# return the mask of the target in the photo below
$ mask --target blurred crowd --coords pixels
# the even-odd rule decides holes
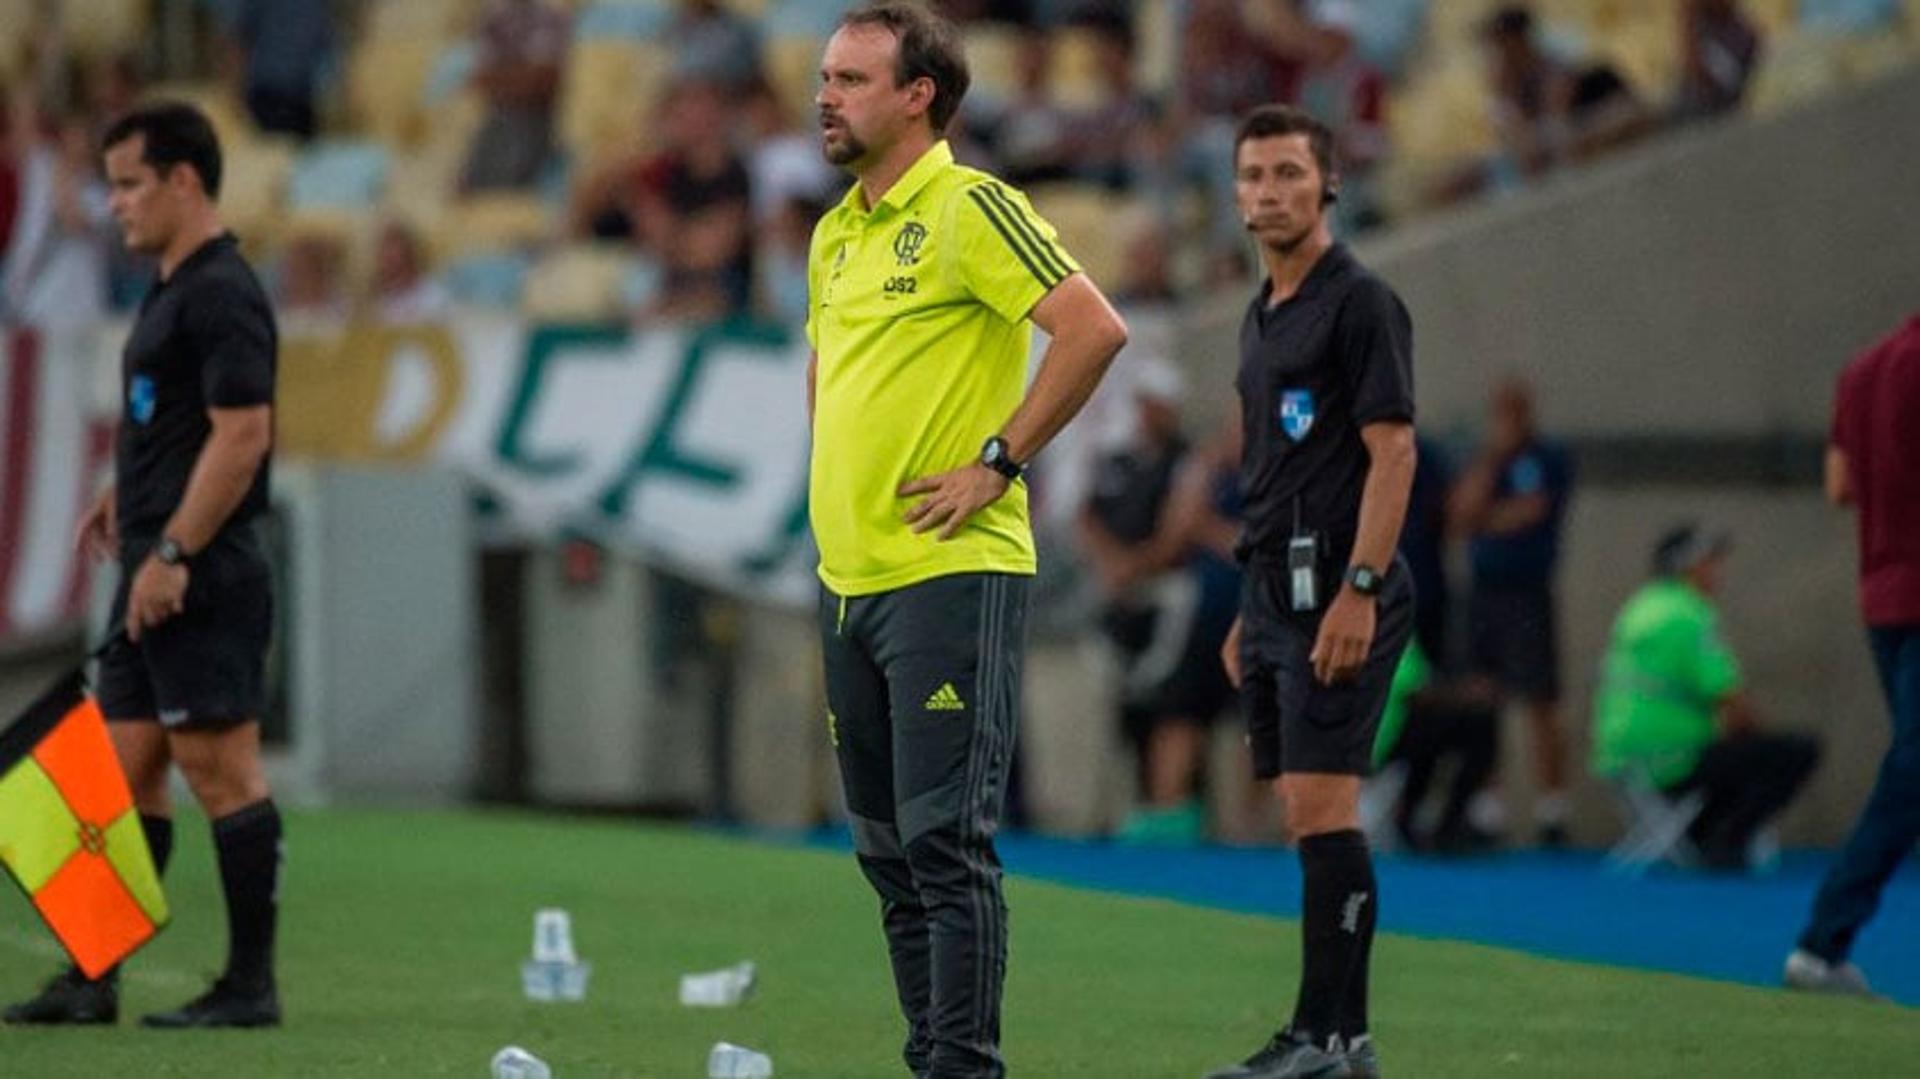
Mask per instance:
[[[266,229],[275,296],[300,316],[430,318],[460,301],[495,306],[520,299],[543,251],[594,250],[592,282],[624,317],[701,320],[751,314],[791,323],[804,316],[806,240],[813,221],[845,186],[818,156],[807,97],[817,50],[845,5],[839,0],[624,0],[621,4],[534,0],[158,0],[120,5],[190,31],[198,50],[74,48],[57,3],[0,46],[6,121],[0,140],[0,251],[6,252],[0,318],[85,318],[135,302],[144,279],[113,252],[91,140],[105,122],[149,89],[209,88],[235,102],[248,144],[292,147],[279,228]],[[977,80],[951,133],[958,156],[1034,191],[1043,214],[1052,199],[1097,207],[1059,223],[1074,246],[1117,206],[1135,226],[1089,268],[1119,272],[1134,244],[1167,244],[1172,289],[1204,288],[1248,273],[1247,249],[1232,207],[1231,132],[1235,117],[1262,101],[1300,102],[1335,127],[1344,182],[1337,217],[1347,236],[1435,206],[1517,188],[1666,128],[1739,110],[1769,52],[1763,23],[1743,0],[1569,4],[1436,4],[1428,0],[941,0],[967,34]],[[369,137],[367,117],[340,105],[353,63],[426,12],[454,29],[412,93],[475,101],[478,113],[439,189],[394,196],[415,150]],[[567,110],[593,91],[584,67],[607,40],[643,43],[664,70],[620,74],[656,90],[633,130],[584,147],[564,130]],[[1481,118],[1439,167],[1409,166],[1425,116],[1395,120],[1396,106],[1421,107],[1439,54],[1474,56]],[[406,206],[433,208],[496,196],[531,200],[538,226],[491,251],[449,244]],[[1798,0],[1793,18],[1850,33],[1900,33],[1900,5],[1882,0]],[[362,230],[298,225],[312,193],[370,218]],[[1642,51],[1672,58],[1658,75],[1603,36],[1610,24],[1626,37],[1664,36]],[[427,110],[426,126],[453,125],[450,112]],[[1440,41],[1456,30],[1466,43],[1447,53]]]

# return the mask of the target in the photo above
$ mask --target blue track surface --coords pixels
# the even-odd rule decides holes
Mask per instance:
[[[1774,985],[1830,858],[1826,854],[1789,853],[1776,873],[1758,877],[1724,877],[1661,870],[1635,880],[1608,874],[1597,854],[1520,852],[1467,860],[1444,861],[1385,855],[1376,859],[1382,899],[1380,927],[1388,932],[1474,941],[1553,957],[1673,972],[1760,985]],[[1300,877],[1294,853],[1281,849],[1208,848],[1169,850],[1014,835],[1001,837],[998,848],[1010,873],[1128,895],[1159,897],[1224,910],[1291,917],[1300,913]],[[1911,859],[1884,893],[1880,914],[1858,940],[1854,955],[1879,991],[1909,1005],[1920,1005],[1920,870]],[[848,839],[840,832],[816,832],[809,843],[845,849]]]

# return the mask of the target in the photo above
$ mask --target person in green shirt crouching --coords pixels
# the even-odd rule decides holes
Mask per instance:
[[[1752,837],[1791,801],[1815,768],[1821,752],[1817,738],[1803,733],[1761,733],[1745,693],[1739,664],[1721,636],[1715,602],[1731,539],[1688,524],[1669,529],[1654,549],[1653,578],[1628,600],[1614,623],[1602,670],[1595,711],[1595,772],[1610,779],[1636,775],[1672,797],[1699,789],[1706,803],[1689,832],[1708,869],[1746,869]]]

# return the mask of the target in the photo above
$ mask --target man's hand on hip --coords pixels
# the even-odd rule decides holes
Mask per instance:
[[[901,497],[928,496],[909,508],[903,518],[916,534],[939,528],[938,540],[950,540],[973,514],[1003,496],[1010,486],[1010,480],[982,464],[975,463],[949,472],[913,480],[901,486],[897,493]]]

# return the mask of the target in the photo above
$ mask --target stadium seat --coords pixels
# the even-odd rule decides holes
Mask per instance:
[[[1606,861],[1610,871],[1631,876],[1641,876],[1652,866],[1665,861],[1684,866],[1696,864],[1699,856],[1686,832],[1705,806],[1705,795],[1695,790],[1677,798],[1670,798],[1651,783],[1643,769],[1634,768],[1625,773],[1616,782],[1615,787],[1628,830],[1609,851]]]
[[[1748,97],[1748,106],[1755,115],[1765,116],[1779,113],[1831,92],[1844,83],[1838,57],[1840,42],[1823,34],[1791,34],[1773,44],[1755,76]]]
[[[349,113],[355,130],[390,145],[409,148],[423,135],[425,91],[448,48],[440,39],[377,37],[358,44],[349,55],[346,77],[346,93]]]
[[[223,220],[238,235],[251,244],[270,244],[280,223],[284,192],[297,153],[291,140],[257,139],[230,143],[223,147],[224,175],[219,203]]]
[[[474,17],[483,6],[484,0],[378,0],[367,15],[365,37],[369,40],[398,40],[407,39],[442,40],[465,33],[470,29]]]
[[[769,82],[777,97],[795,117],[803,120],[813,116],[813,101],[819,81],[820,63],[825,43],[824,38],[803,34],[783,34],[767,38],[763,53],[763,60]]]
[[[1091,108],[1103,103],[1106,93],[1099,79],[1096,64],[1096,41],[1094,35],[1085,30],[1070,28],[1055,32],[1051,64],[1051,76],[1054,93],[1060,103],[1070,108]]]
[[[521,304],[522,311],[531,319],[554,322],[618,322],[625,314],[627,282],[636,261],[632,248],[622,243],[571,244],[551,251],[535,263],[527,277]]]
[[[441,277],[456,303],[472,307],[493,310],[515,310],[519,304],[530,262],[523,254],[508,252],[477,252],[449,262]]]
[[[186,102],[197,107],[206,114],[223,146],[230,147],[242,142],[256,141],[262,137],[244,103],[235,96],[228,85],[211,82],[156,83],[143,90],[142,101],[149,102],[165,100]]]
[[[121,55],[137,51],[148,41],[152,5],[146,0],[62,0],[55,7],[59,13],[64,44],[70,55],[85,59],[95,59]]]
[[[560,142],[579,160],[591,160],[597,150],[611,144],[636,142],[648,136],[643,123],[659,100],[669,73],[670,60],[662,46],[651,42],[608,38],[575,41],[562,80],[558,125]]]
[[[762,31],[770,38],[785,36],[805,36],[823,39],[831,34],[847,6],[844,0],[771,0],[761,21]]]
[[[392,158],[385,148],[376,143],[356,140],[324,140],[313,144],[296,159],[287,190],[288,207],[295,210],[323,207],[346,208],[365,208],[378,202],[386,185]]]
[[[982,97],[1003,100],[1010,98],[1016,87],[1017,59],[1021,32],[995,23],[975,23],[963,28],[964,44],[972,76],[972,86]]]
[[[658,36],[673,14],[668,7],[657,0],[599,0],[579,7],[573,19],[572,30],[574,42],[594,40],[645,40]]]
[[[1128,237],[1114,223],[1128,212],[1129,200],[1090,185],[1074,183],[1038,185],[1027,192],[1037,212],[1056,227],[1063,243],[1090,277],[1104,288],[1112,290],[1124,275],[1125,245]]]
[[[482,252],[524,250],[538,247],[554,230],[556,222],[547,205],[531,195],[498,193],[473,196],[452,203],[434,230],[432,245],[439,260],[451,260]]]

